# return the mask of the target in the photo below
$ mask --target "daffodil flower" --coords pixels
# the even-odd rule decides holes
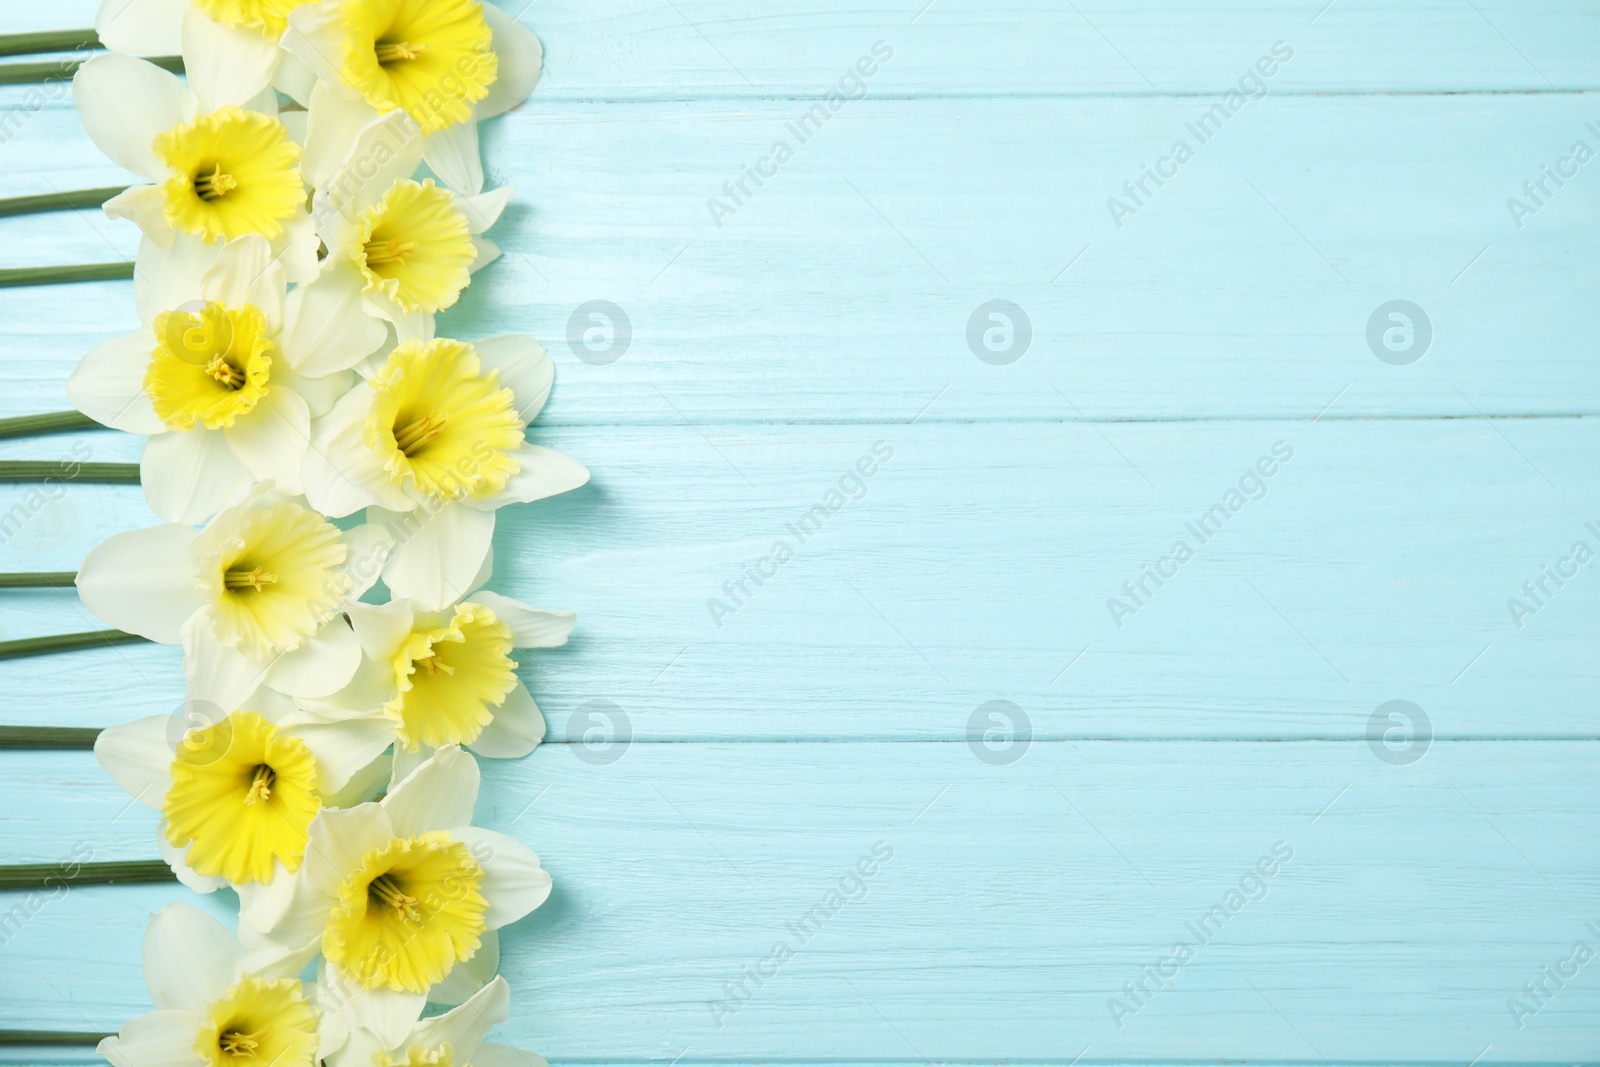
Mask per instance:
[[[425,1019],[409,1013],[393,1021],[390,1029],[403,1035],[393,1042],[362,1028],[349,1026],[342,1013],[332,1012],[332,1029],[337,1029],[344,1042],[325,1054],[326,1067],[548,1067],[544,1058],[507,1046],[484,1042],[489,1030],[508,1018],[510,993],[506,980],[498,975],[466,1001],[447,1012]],[[336,993],[328,983],[317,983],[325,1005],[337,1001]]]
[[[470,825],[479,786],[478,764],[459,747],[442,748],[378,801],[343,809],[324,808],[311,822],[309,845],[289,903],[273,923],[249,927],[243,936],[253,959],[291,968],[303,967],[320,949],[327,961],[330,986],[344,991],[350,1024],[375,1033],[384,1047],[398,1047],[426,1001],[456,1005],[487,984],[498,967],[498,929],[540,906],[550,894],[551,880],[532,851],[508,836]]]
[[[353,746],[378,723],[395,746],[393,781],[400,781],[442,745],[464,745],[483,757],[518,758],[531,752],[545,736],[544,718],[526,687],[513,673],[519,664],[510,657],[514,648],[549,648],[564,645],[573,627],[574,613],[539,609],[482,589],[442,611],[421,611],[404,599],[383,605],[351,604],[348,614],[363,648],[363,662],[349,686],[326,698],[300,700],[303,715],[326,724],[330,733],[351,732]]]
[[[360,286],[370,313],[393,324],[400,339],[433,337],[433,314],[454,305],[475,272],[500,256],[500,249],[481,235],[494,226],[514,190],[508,186],[470,196],[459,196],[429,179],[419,182],[410,178],[421,162],[421,142],[413,122],[404,112],[392,111],[357,132],[346,159],[326,185],[318,186],[311,210],[321,240],[327,251],[321,270],[340,280],[341,287]]]
[[[548,399],[554,366],[545,350],[528,336],[507,335],[470,343],[446,339],[404,341],[376,368],[357,368],[370,376],[343,396],[315,425],[302,481],[310,505],[335,518],[366,508],[368,522],[388,527],[397,544],[382,573],[392,593],[425,610],[439,610],[482,583],[478,576],[488,557],[497,507],[536,500],[576,488],[588,481],[588,469],[562,453],[525,442],[524,429]]]
[[[189,82],[208,109],[232,103],[240,105],[265,89],[272,81],[284,54],[277,43],[287,27],[287,14],[307,0],[102,0],[94,25],[103,46],[112,51],[139,56],[182,54]]]
[[[484,183],[476,122],[508,110],[528,97],[542,70],[542,49],[536,37],[506,12],[475,0],[322,0],[297,6],[288,16],[289,27],[280,44],[314,72],[318,80],[308,99],[307,166],[312,183],[321,188],[343,158],[354,133],[380,115],[399,109],[411,118],[424,136],[423,153],[430,168],[447,184],[466,195],[480,192]]]
[[[245,969],[245,950],[232,932],[192,905],[180,903],[161,908],[150,921],[144,940],[144,975],[155,1010],[124,1023],[119,1034],[103,1039],[96,1050],[116,1067],[266,1067],[316,1067],[323,1049],[322,1016],[312,1000],[316,992],[280,969],[254,973]]]
[[[262,684],[292,696],[326,696],[348,684],[360,662],[360,646],[342,610],[374,584],[392,543],[387,533],[368,524],[343,532],[317,513],[272,493],[258,483],[244,500],[219,512],[202,530],[171,523],[115,535],[91,550],[78,571],[77,588],[85,606],[110,625],[157,642],[182,645],[189,697],[225,708],[237,708]]]
[[[204,893],[232,884],[250,908],[254,893],[268,897],[288,893],[287,878],[301,867],[310,821],[322,807],[364,798],[385,779],[368,771],[393,740],[392,732],[359,722],[335,732],[322,723],[306,719],[287,698],[263,687],[240,708],[223,714],[207,705],[189,704],[185,716],[156,715],[106,729],[96,738],[95,755],[108,774],[138,801],[162,813],[158,842],[162,856],[185,885]]]
[[[189,524],[204,521],[253,481],[268,480],[284,495],[298,495],[312,418],[325,414],[356,379],[347,369],[378,348],[386,335],[381,324],[361,314],[359,288],[329,275],[288,295],[281,266],[273,261],[266,239],[248,235],[229,242],[199,280],[165,275],[159,292],[146,293],[146,328],[102,343],[84,357],[68,381],[68,395],[78,409],[112,428],[151,436],[141,463],[141,481],[152,511],[167,521]]]
[[[290,282],[309,281],[316,273],[316,239],[306,206],[306,191],[299,168],[300,148],[277,117],[275,95],[264,91],[246,107],[230,104],[206,111],[197,95],[176,76],[142,59],[111,53],[87,61],[74,77],[73,94],[82,123],[95,144],[115,162],[152,183],[133,186],[104,204],[107,216],[135,221],[148,240],[165,249],[178,244],[197,251],[251,233],[267,239]]]

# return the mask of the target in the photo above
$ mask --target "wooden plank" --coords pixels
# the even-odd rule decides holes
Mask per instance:
[[[557,881],[551,902],[506,934],[502,969],[514,987],[513,1017],[500,1034],[558,1060],[816,1061],[1066,1061],[1086,1047],[1093,1062],[1466,1063],[1490,1046],[1483,1063],[1578,1062],[1591,1058],[1600,995],[1585,966],[1518,1030],[1506,1002],[1583,940],[1596,947],[1599,812],[1590,742],[1439,743],[1409,767],[1380,762],[1364,743],[1036,743],[1009,766],[980,762],[965,744],[637,744],[603,767],[548,745],[520,764],[488,763],[478,820],[529,840]],[[41,911],[10,943],[0,994],[8,1015],[41,1025],[108,1026],[142,1008],[136,949],[141,914],[181,892],[79,889]],[[124,799],[110,783],[89,781],[83,756],[7,760],[0,801],[11,846],[34,858],[92,826],[101,839],[141,841],[153,831],[154,814],[139,810],[109,821]],[[1117,1025],[1107,1004],[1182,940],[1195,954]],[[1189,929],[1244,880],[1244,891],[1204,941]],[[754,995],[718,1020],[709,1006],[742,979]],[[846,875],[877,846],[880,862],[859,890]],[[1246,877],[1277,846],[1280,861],[1261,887]],[[778,941],[795,953],[770,974]],[[741,975],[756,967],[769,972],[759,989]],[[851,899],[814,912],[841,886]]]
[[[1549,0],[1534,7],[1514,0],[1478,0],[1466,5],[1356,0],[1338,2],[1131,0],[1062,4],[1046,0],[1001,0],[996,4],[947,0],[844,0],[753,9],[734,0],[677,0],[669,5],[627,0],[544,0],[536,5],[502,3],[542,36],[548,54],[543,99],[626,99],[721,95],[822,95],[878,39],[895,48],[891,75],[873,90],[898,95],[1224,92],[1274,41],[1285,40],[1297,51],[1279,91],[1456,91],[1467,89],[1539,91],[1600,86],[1596,12],[1581,0]],[[73,1],[7,12],[8,29],[31,30],[90,25],[96,0]]]
[[[1440,737],[1596,737],[1591,701],[1600,670],[1592,651],[1600,581],[1571,555],[1578,540],[1596,551],[1596,420],[1531,419],[1109,425],[1004,423],[975,425],[563,428],[534,436],[589,463],[596,480],[577,494],[501,513],[494,588],[545,606],[579,611],[575,640],[523,669],[556,738],[585,732],[588,701],[611,700],[627,712],[635,736],[659,739],[960,739],[978,705],[1004,698],[1023,707],[1038,737],[1362,737],[1377,706],[1401,698],[1422,706]],[[128,647],[7,663],[4,721],[90,726],[176,708],[179,692],[175,649]],[[104,536],[148,522],[134,488],[64,485],[0,550],[6,570],[69,570]],[[88,629],[77,600],[55,589],[0,594],[0,637]],[[0,487],[0,515],[29,500],[22,487]],[[1180,539],[1195,553],[1190,562],[1168,559]],[[1171,576],[1158,588],[1143,568],[1156,565]],[[1577,572],[1558,588],[1546,567]],[[755,564],[771,575],[758,585],[744,573]],[[1530,610],[1513,619],[1512,597]]]
[[[1600,150],[1592,98],[1551,94],[1431,97],[1268,97],[1243,110],[1202,146],[1185,125],[1198,119],[1204,102],[1166,98],[1081,100],[867,100],[847,106],[730,217],[707,205],[812,107],[804,101],[559,105],[516,112],[487,135],[494,180],[515,179],[522,187],[496,237],[509,254],[482,275],[440,325],[472,335],[530,331],[544,340],[561,364],[561,387],[545,419],[556,424],[1105,418],[1110,420],[1600,413],[1600,373],[1585,340],[1599,330],[1591,165],[1518,228],[1506,205],[1545,165],[1555,165],[1578,139]],[[13,357],[18,388],[0,400],[6,414],[61,403],[63,380],[81,352],[134,323],[124,287],[62,286],[0,293],[0,335]],[[97,260],[132,250],[132,228],[79,212],[7,220],[1,266]],[[7,169],[56,184],[114,182],[73,118],[43,110],[0,153]],[[1396,299],[1420,305],[1432,332],[1420,362],[1396,366],[1375,354],[1368,333],[1378,309]],[[1106,205],[1183,136],[1199,152],[1118,229]],[[1024,309],[1032,336],[1018,363],[996,365],[979,358],[993,300]],[[592,300],[620,306],[632,335],[619,359],[585,308]]]

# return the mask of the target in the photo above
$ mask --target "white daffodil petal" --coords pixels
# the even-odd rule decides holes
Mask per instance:
[[[331,85],[341,85],[339,65],[344,49],[340,0],[320,0],[320,2],[302,4],[289,13],[288,28],[280,40],[281,48],[307,65],[319,79]]]
[[[109,727],[96,736],[94,751],[96,759],[111,778],[137,801],[159,810],[172,783],[170,769],[175,757],[176,743],[186,731],[186,725],[181,718],[171,715],[156,715]]]
[[[353,1025],[368,1030],[388,1049],[401,1045],[425,1006],[428,998],[426,994],[393,990],[385,988],[363,989],[347,976],[341,976],[348,991],[345,1000],[347,1012]],[[334,966],[333,971],[338,974],[340,969]]]
[[[104,425],[135,434],[157,434],[165,431],[166,427],[155,413],[142,384],[156,341],[147,331],[110,339],[98,345],[83,357],[67,380],[67,394],[75,408]]]
[[[308,107],[314,87],[318,84],[316,75],[306,63],[297,56],[283,51],[273,78],[273,86],[303,107]],[[298,143],[304,144],[303,136]]]
[[[272,374],[274,382],[301,395],[306,401],[311,419],[319,418],[329,412],[337,401],[343,397],[356,383],[357,377],[353,371],[339,371],[320,377],[306,377],[286,368],[281,371],[275,367]]]
[[[394,600],[384,605],[352,604],[348,614],[366,656],[375,660],[388,660],[396,653],[411,631],[414,613],[406,600]]]
[[[281,860],[275,860],[273,877],[267,882],[253,882],[234,886],[240,902],[240,924],[251,926],[257,929],[267,929],[277,925],[287,910],[293,898],[295,876],[287,871]],[[265,978],[273,975],[260,975]],[[319,777],[319,789],[322,784]]]
[[[166,244],[150,238],[148,231],[141,239],[135,262],[134,287],[135,304],[142,322],[148,329],[160,313],[177,309],[200,297],[202,280],[220,256],[221,247],[207,244],[189,235],[173,235],[169,229],[165,235],[170,239]],[[139,186],[134,189],[153,189],[159,197],[159,189],[153,186]]]
[[[189,85],[207,112],[228,105],[243,105],[269,85],[279,54],[276,42],[254,31],[226,26],[213,20],[191,5],[182,15],[181,36],[185,71]]]
[[[352,600],[359,597],[376,584],[388,559],[392,556],[395,545],[395,534],[384,526],[367,522],[352,528],[343,534],[343,539],[348,548],[345,571],[352,584],[350,594]]]
[[[558,647],[565,644],[574,626],[576,616],[574,612],[536,609],[518,600],[485,590],[480,590],[469,597],[472,601],[486,606],[513,629],[513,647],[534,647],[541,648]]]
[[[165,906],[155,914],[146,929],[143,945],[143,966],[145,980],[156,1008],[200,1013],[236,980],[235,969],[244,953],[234,934],[215,919],[191,904],[178,903]]]
[[[317,378],[353,367],[383,344],[386,334],[383,324],[364,313],[362,297],[363,283],[359,273],[349,261],[339,261],[323,270],[314,282],[300,287],[288,298],[285,330],[280,344],[290,367],[299,374]]]
[[[327,415],[315,422],[302,474],[305,496],[312,507],[331,517],[341,517],[376,504],[399,510],[409,509],[413,503],[394,484],[380,457],[364,440],[365,423],[373,402],[373,391],[363,383],[358,383]]]
[[[287,286],[282,265],[274,261],[270,241],[258,235],[246,235],[228,242],[215,253],[216,261],[201,278],[200,292],[203,299],[220,303],[232,309],[251,304],[263,312],[267,335],[276,335],[282,330],[284,305]]]
[[[484,180],[477,124],[470,120],[429,134],[423,146],[423,157],[427,164],[440,179],[455,192],[464,196],[471,196],[481,191]]]
[[[203,604],[196,585],[190,548],[196,533],[189,528],[171,523],[115,535],[91,550],[79,569],[76,583],[80,599],[96,616],[112,626],[163,643],[179,643],[184,625]]]
[[[234,456],[254,480],[273,482],[277,492],[292,496],[301,494],[304,457],[309,444],[311,417],[306,401],[294,389],[271,388],[252,411],[221,432]]]
[[[157,851],[161,859],[168,864],[181,884],[198,893],[205,894],[213,893],[227,885],[226,881],[219,876],[207,876],[199,874],[186,864],[186,849],[181,849],[170,844],[165,836],[165,820],[157,836]]]
[[[496,336],[473,342],[473,348],[479,355],[483,370],[497,372],[500,385],[513,389],[517,416],[525,423],[533,422],[547,401],[553,385],[555,366],[547,351],[534,339],[525,335],[509,334]]]
[[[391,760],[387,754],[383,754],[366,766],[359,769],[351,776],[340,790],[324,796],[324,805],[339,808],[349,807],[373,800],[384,792],[391,780],[390,770]]]
[[[485,556],[490,550],[495,522],[492,510],[483,510],[452,502],[427,518],[409,537],[400,538],[383,572],[384,579],[395,596],[411,599],[420,610],[438,610],[460,598],[471,586]]]
[[[494,976],[462,1003],[448,1012],[424,1020],[415,1026],[407,1040],[407,1044],[420,1044],[431,1049],[447,1043],[451,1048],[453,1055],[463,1063],[470,1062],[491,1028],[505,1021],[509,1013],[510,995],[509,986],[503,977]],[[477,955],[485,955],[481,948]]]
[[[484,4],[483,13],[493,35],[492,47],[498,57],[498,76],[483,100],[478,103],[476,113],[479,120],[503,113],[526,100],[536,86],[542,73],[542,45],[536,36],[509,13],[493,4]]]
[[[505,185],[489,192],[458,197],[457,205],[468,220],[470,233],[480,234],[495,226],[514,193],[515,186]]]
[[[545,724],[543,716],[526,687],[519,681],[499,707],[495,708],[490,721],[470,746],[475,753],[492,758],[518,758],[529,754],[545,737]]]
[[[206,701],[220,709],[236,709],[262,685],[269,671],[269,665],[256,662],[237,650],[223,645],[217,641],[205,617],[201,614],[187,627],[183,637],[185,652],[183,667],[186,680],[186,699],[190,701]]]
[[[284,230],[271,242],[275,261],[282,265],[287,281],[296,285],[310,283],[317,275],[319,267],[318,253],[320,241],[310,216],[305,213],[296,213],[284,221]]]
[[[500,248],[492,242],[480,236],[474,236],[470,239],[476,253],[475,258],[468,270],[472,273],[476,273],[499,258],[502,254]]]
[[[129,220],[138,226],[144,238],[159,246],[170,246],[178,236],[170,227],[165,218],[165,194],[159,185],[133,185],[102,204],[102,211],[108,218]],[[136,262],[135,269],[136,275],[143,268]]]
[[[353,631],[341,613],[322,626],[318,633],[296,649],[284,653],[273,662],[266,677],[267,685],[295,697],[326,697],[344,687],[352,678],[360,662],[360,646]],[[336,611],[340,605],[328,605],[325,610]]]
[[[567,455],[545,447],[526,444],[509,455],[520,464],[518,472],[510,477],[501,491],[485,501],[467,500],[466,504],[472,507],[493,508],[510,503],[525,503],[564,493],[580,487],[589,481],[589,472],[585,466]]]
[[[98,148],[115,163],[149,180],[160,181],[166,177],[166,168],[153,152],[153,140],[183,120],[186,89],[181,79],[147,61],[110,52],[88,60],[75,74],[72,92],[81,123]]]
[[[198,1067],[202,1062],[196,1054],[194,1048],[196,1034],[205,1023],[205,1018],[196,1012],[180,1010],[157,1010],[125,1022],[117,1036],[104,1038],[96,1050],[116,1067]]]
[[[461,1005],[481,990],[496,975],[500,960],[500,946],[497,932],[490,928],[482,934],[478,950],[470,957],[457,963],[445,977],[430,990],[428,998],[431,1002],[444,1005]]]
[[[378,718],[349,718],[341,721],[321,723],[308,722],[286,728],[288,732],[304,740],[317,762],[317,778],[319,789],[326,795],[342,790],[355,774],[383,755],[396,738],[393,722]]]
[[[549,897],[552,886],[551,877],[540,866],[537,854],[509,836],[479,827],[465,826],[453,831],[457,839],[468,845],[486,872],[479,891],[490,901],[484,919],[489,929],[498,929],[523,917],[543,904]]]
[[[392,789],[380,803],[390,818],[397,836],[415,836],[435,830],[451,830],[471,824],[479,788],[479,773],[476,761],[456,745],[440,749],[428,760]]]
[[[145,497],[153,512],[169,522],[192,524],[203,522],[225,506],[240,488],[251,481],[250,474],[229,447],[224,432],[197,426],[192,430],[166,433],[150,438],[141,459],[140,474]]]
[[[178,54],[181,48],[179,25],[182,15],[192,4],[192,0],[102,0],[95,18],[94,27],[102,45],[109,51],[138,56],[162,56]]]
[[[361,130],[377,116],[376,110],[358,96],[331,88],[327,82],[318,80],[310,91],[307,107],[307,132],[301,161],[302,173],[315,190],[326,187],[348,155]]]
[[[474,1054],[473,1067],[549,1067],[548,1062],[542,1057],[528,1051],[498,1043],[484,1043]]]
[[[388,813],[378,803],[366,803],[347,809],[322,809],[313,820],[309,829],[308,846],[303,866],[303,875],[318,892],[332,898],[348,873],[356,868],[366,853],[383,845],[397,836]]]
[[[419,745],[416,751],[409,750],[404,745],[398,744],[394,747],[391,766],[390,789],[413,773],[434,754],[434,750],[426,745]]]
[[[351,140],[345,130],[338,131],[344,138],[338,164],[317,191],[312,210],[320,229],[327,230],[337,218],[354,219],[363,211],[377,204],[397,180],[411,177],[422,160],[423,136],[416,122],[405,111],[395,110],[366,121]],[[339,109],[345,105],[335,104],[340,98],[330,93],[323,100],[326,112],[342,123],[349,121]]]

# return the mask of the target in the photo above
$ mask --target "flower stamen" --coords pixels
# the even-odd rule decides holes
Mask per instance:
[[[387,65],[398,61],[418,59],[428,47],[425,43],[385,42],[375,42],[374,50],[377,61],[380,65]]]
[[[419,920],[421,915],[417,899],[405,893],[394,878],[387,874],[376,877],[368,886],[368,897],[382,905],[392,908],[406,920],[415,921]]]
[[[277,575],[258,565],[249,571],[236,568],[224,571],[223,588],[234,591],[240,591],[247,588],[259,592],[269,585],[275,584],[279,580]]]
[[[222,1052],[234,1056],[253,1056],[257,1050],[264,1031],[258,1030],[252,1033],[242,1033],[235,1031],[229,1031],[222,1034],[219,1039],[218,1045]]]
[[[206,373],[227,388],[236,390],[242,387],[248,379],[245,372],[231,364],[223,357],[219,355],[212,357],[206,367]]]
[[[448,420],[448,416],[431,409],[427,415],[410,423],[395,431],[395,440],[397,448],[409,459],[417,450],[440,434]]]
[[[387,240],[368,240],[363,246],[363,252],[368,267],[392,265],[404,266],[407,258],[418,249],[417,241],[391,238]]]
[[[276,772],[269,766],[263,764],[256,767],[244,801],[245,806],[252,806],[258,803],[265,803],[270,800],[271,790],[276,781]]]
[[[220,164],[215,164],[210,175],[196,175],[193,181],[196,194],[203,200],[210,201],[218,199],[237,188],[239,183],[235,178],[222,172]]]

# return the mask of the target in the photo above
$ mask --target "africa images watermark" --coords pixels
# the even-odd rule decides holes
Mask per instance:
[[[782,167],[795,157],[798,148],[810,142],[835,114],[839,113],[847,101],[863,99],[868,93],[868,82],[894,55],[894,47],[880,39],[838,78],[836,88],[830,89],[820,101],[793,120],[784,123],[785,136],[778,137],[771,145],[768,153],[751,165],[744,166],[739,177],[725,182],[722,188],[725,200],[715,196],[708,198],[706,204],[711,220],[721,229],[724,219],[737,213],[754,195],[750,182],[759,190],[769,180],[776,177]]]
[[[1595,958],[1597,952],[1586,940],[1577,940],[1565,956],[1543,967],[1536,979],[1525,981],[1520,995],[1509,997],[1505,1003],[1517,1030],[1524,1028],[1528,1019],[1536,1016],[1546,1008],[1570,980],[1577,978],[1582,968]],[[1584,924],[1589,934],[1595,936],[1600,945],[1600,928],[1593,920]]]
[[[1579,575],[1581,566],[1589,565],[1596,557],[1596,551],[1588,541],[1580,538],[1573,543],[1566,554],[1542,566],[1539,575],[1524,582],[1519,596],[1508,597],[1506,607],[1517,630],[1523,629],[1531,618],[1544,608],[1567,583]],[[1594,522],[1585,522],[1585,530],[1600,543],[1600,530]]]
[[[1107,1007],[1113,1021],[1119,1030],[1179,974],[1181,968],[1193,960],[1199,947],[1204,946],[1218,934],[1226,923],[1249,903],[1264,900],[1269,893],[1269,882],[1294,858],[1294,848],[1280,839],[1272,845],[1269,853],[1261,856],[1221,898],[1195,919],[1185,923],[1185,930],[1196,941],[1193,945],[1181,938],[1175,941],[1169,953],[1144,969],[1136,980],[1125,981],[1122,988],[1123,996],[1108,997]]]
[[[706,1005],[717,1028],[721,1029],[726,1019],[739,1011],[767,981],[776,976],[784,963],[791,959],[834,917],[848,905],[865,899],[869,891],[869,883],[894,856],[894,848],[881,838],[837,879],[837,888],[829,887],[821,898],[792,922],[785,924],[785,937],[777,940],[767,954],[741,968],[738,979],[725,981],[722,987],[726,1000],[709,999]]]
[[[1580,138],[1571,145],[1566,155],[1555,160],[1554,164],[1543,164],[1537,177],[1524,181],[1521,189],[1522,197],[1508,197],[1505,203],[1512,222],[1519,230],[1524,228],[1526,219],[1535,215],[1552,200],[1565,185],[1580,174],[1580,168],[1596,157],[1596,150]],[[1600,128],[1592,121],[1585,123],[1585,130],[1600,143]]]
[[[1236,486],[1228,489],[1218,503],[1214,504],[1196,519],[1185,523],[1185,531],[1196,540],[1193,546],[1187,537],[1178,539],[1164,557],[1142,567],[1140,576],[1122,583],[1124,598],[1114,596],[1107,599],[1106,604],[1112,620],[1119,630],[1124,626],[1124,618],[1138,613],[1168,581],[1176,577],[1181,567],[1196,557],[1197,551],[1219,533],[1232,516],[1243,510],[1248,503],[1264,499],[1269,493],[1269,481],[1295,454],[1289,442],[1279,440],[1237,479]]]
[[[1142,164],[1140,175],[1123,183],[1122,191],[1126,199],[1111,196],[1106,203],[1110,219],[1119,231],[1125,224],[1124,219],[1137,214],[1169,180],[1176,178],[1181,167],[1194,159],[1198,149],[1219,134],[1228,121],[1250,102],[1267,96],[1269,92],[1268,80],[1293,58],[1294,50],[1287,42],[1280,40],[1273,43],[1269,54],[1263,54],[1241,74],[1236,84],[1236,91],[1230,92],[1194,119],[1185,123],[1185,128],[1195,141],[1194,146],[1183,136],[1173,142],[1168,153],[1151,164]]]
[[[93,449],[86,441],[80,440],[73,443],[67,456],[59,460],[58,474],[46,476],[37,487],[30,487],[20,500],[0,515],[0,543],[9,544],[33,518],[67,494],[66,483],[74,479],[81,473],[82,465],[93,458]]]
[[[724,627],[724,619],[735,614],[753,598],[752,584],[758,589],[778,574],[781,567],[788,562],[838,514],[848,506],[865,498],[869,488],[868,480],[893,458],[894,450],[886,441],[878,441],[839,476],[835,485],[793,522],[784,525],[785,536],[780,536],[772,545],[768,554],[743,565],[739,577],[725,581],[722,592],[726,598],[710,597],[706,603],[712,621],[719,630]]]

